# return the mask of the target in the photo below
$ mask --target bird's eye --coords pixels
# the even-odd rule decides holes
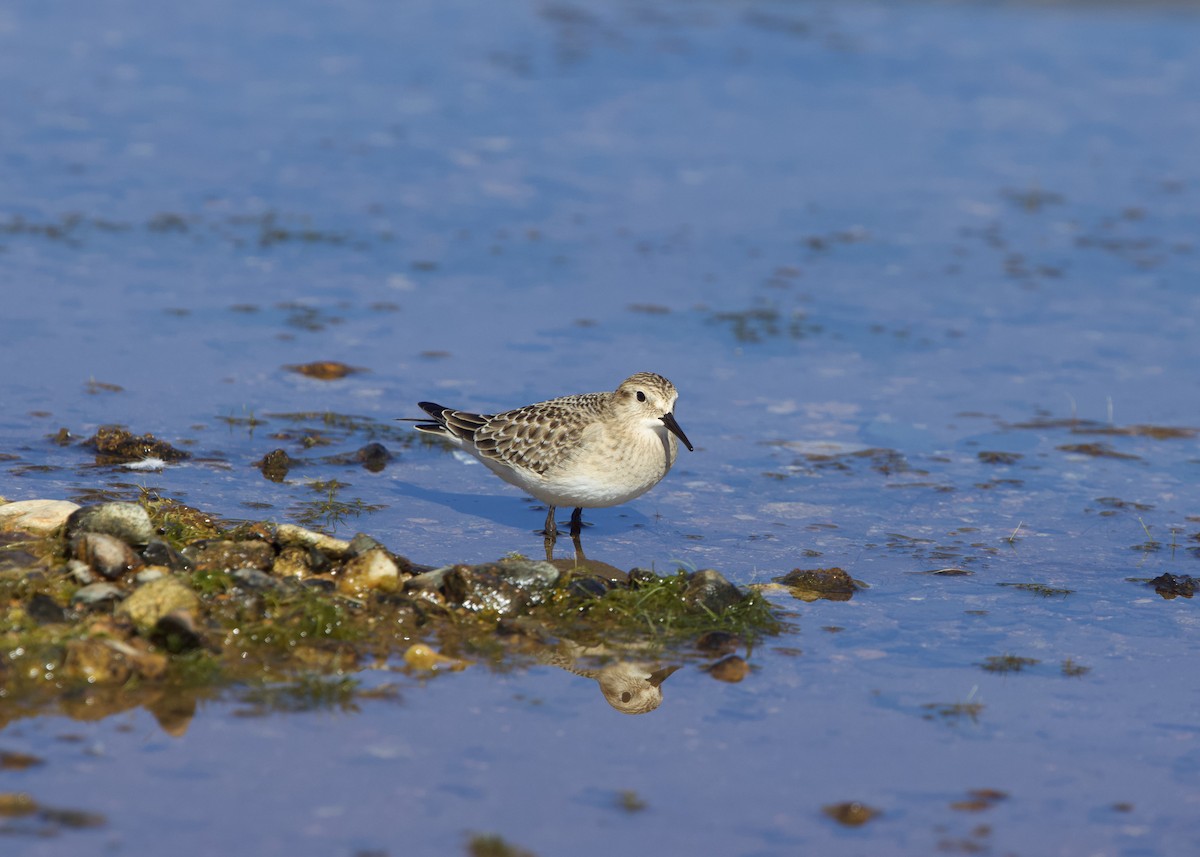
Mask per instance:
[[[646,402],[646,396],[644,392],[639,390],[636,395],[638,402]]]
[[[632,698],[632,694],[627,691],[621,694],[621,698],[622,702],[628,703]]]

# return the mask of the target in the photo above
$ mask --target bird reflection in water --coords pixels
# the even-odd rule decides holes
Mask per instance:
[[[643,714],[657,709],[663,701],[662,685],[681,665],[660,666],[650,662],[634,660],[616,660],[613,650],[603,645],[583,646],[567,640],[562,640],[536,653],[538,661],[559,667],[573,674],[596,680],[605,699],[615,710],[627,714]]]

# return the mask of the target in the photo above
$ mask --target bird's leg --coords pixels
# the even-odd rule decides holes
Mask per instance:
[[[576,564],[587,561],[587,557],[585,555],[581,543],[579,531],[573,531],[571,535],[576,557]]]
[[[556,508],[550,505],[543,532],[544,536],[544,546],[547,562],[553,559],[553,550],[557,536],[557,529],[555,519]]]
[[[570,521],[570,533],[573,538],[578,538],[582,527],[582,507],[576,507],[573,512]]]

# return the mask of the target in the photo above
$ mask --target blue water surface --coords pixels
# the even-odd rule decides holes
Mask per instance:
[[[690,666],[670,677],[660,709],[639,718],[614,713],[589,680],[549,665],[498,673],[481,664],[423,683],[385,663],[356,676],[366,686],[396,689],[353,710],[247,716],[238,700],[211,699],[172,731],[142,709],[88,723],[52,716],[17,721],[0,733],[0,749],[37,754],[47,765],[0,773],[0,789],[105,816],[101,828],[4,836],[4,854],[462,854],[472,833],[494,834],[534,853],[1154,855],[1200,850],[1200,744],[1196,606],[1128,579],[1198,574],[1200,378],[1200,179],[1194,147],[1200,136],[1200,19],[1187,4],[683,2],[233,2],[115,3],[12,3],[0,12],[0,438],[6,499],[156,491],[229,519],[299,520],[316,482],[337,479],[361,513],[313,524],[345,537],[362,530],[418,563],[473,562],[540,550],[541,511],[480,467],[414,442],[401,423],[422,399],[488,412],[563,394],[612,388],[634,371],[659,371],[681,390],[676,415],[696,447],[654,491],[620,508],[588,511],[587,554],[621,567],[716,568],[745,586],[800,568],[839,565],[872,587],[846,602],[802,603],[772,590],[793,627],[750,653],[751,675],[727,685]],[[48,440],[64,426],[79,441],[112,422],[171,441],[194,458],[155,472],[98,467],[85,447]],[[375,440],[396,456],[381,473],[325,459]],[[282,484],[263,479],[253,463],[277,447],[304,461]],[[365,370],[334,382],[305,378],[286,366],[331,359]],[[859,829],[838,825],[821,807],[858,800],[882,812]],[[301,442],[327,412],[361,418],[317,450]],[[978,665],[1006,653],[1040,661],[1020,673],[989,673]],[[1050,597],[996,584],[1032,582],[1071,592]],[[647,806],[621,809],[627,789]]]

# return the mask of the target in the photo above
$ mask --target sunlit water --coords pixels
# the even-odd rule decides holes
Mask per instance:
[[[47,765],[0,773],[0,789],[105,816],[104,825],[43,838],[32,820],[3,840],[4,854],[254,854],[461,853],[471,832],[496,834],[537,854],[1180,854],[1200,849],[1200,744],[1196,606],[1127,579],[1197,574],[1200,454],[1195,437],[1160,438],[1140,427],[1200,427],[1198,110],[1200,20],[1185,7],[651,3],[543,4],[213,2],[186,7],[24,4],[0,12],[0,233],[3,496],[88,498],[95,489],[152,490],[229,518],[298,520],[336,477],[347,517],[313,522],[342,536],[362,530],[422,564],[538,553],[543,512],[483,469],[407,439],[417,399],[489,412],[571,392],[610,389],[633,371],[660,371],[681,390],[676,416],[696,446],[657,489],[624,507],[587,512],[587,555],[621,566],[719,568],[738,584],[763,583],[796,567],[841,566],[872,587],[848,602],[792,602],[794,628],[751,653],[755,672],[735,686],[688,667],[670,678],[657,712],[625,718],[605,704],[594,682],[550,666],[497,674],[479,666],[423,684],[385,668],[360,675],[365,687],[396,686],[356,711],[247,716],[237,701],[207,702],[174,738],[141,709],[97,722],[25,719],[0,733],[0,749],[38,754]],[[108,422],[157,435],[195,456],[158,473],[95,467],[86,448],[49,442],[62,426],[80,441]],[[397,456],[381,473],[325,460],[375,440]],[[285,366],[334,359],[366,370],[332,383],[304,378]],[[837,825],[820,808],[860,800],[883,813],[857,830]],[[252,465],[276,447],[307,461],[277,485]],[[978,665],[1003,654],[1038,659],[1021,673],[988,673]],[[1040,595],[998,583],[1039,583],[1071,594]],[[323,423],[324,412],[362,417],[350,430]],[[323,429],[333,443],[308,449],[301,439]],[[620,792],[634,791],[645,809],[622,809]]]

